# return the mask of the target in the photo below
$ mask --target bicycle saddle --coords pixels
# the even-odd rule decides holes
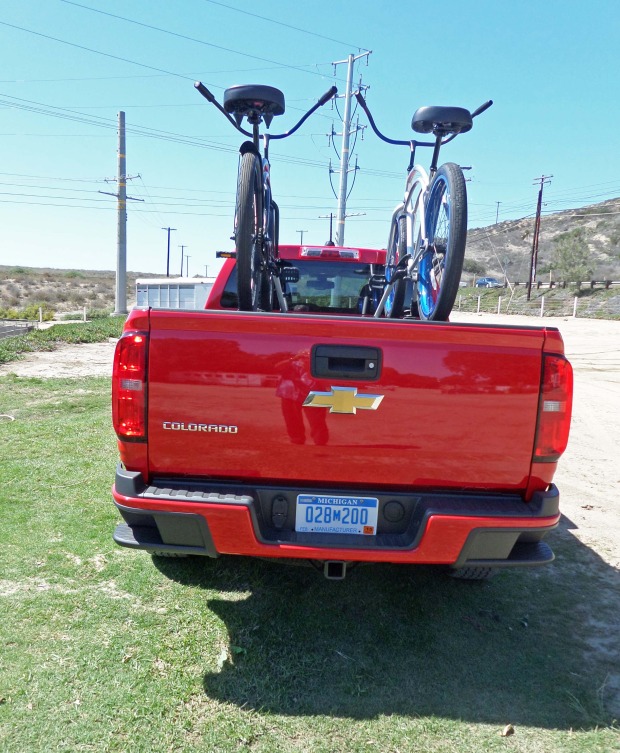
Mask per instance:
[[[463,133],[469,131],[472,127],[472,118],[470,112],[463,108],[458,107],[436,106],[425,106],[417,109],[413,116],[411,125],[413,130],[419,133],[432,133],[436,135],[443,135]]]
[[[284,94],[279,90],[273,87],[262,85],[239,85],[225,89],[223,103],[224,109],[227,113],[252,118],[254,113],[260,117],[282,115],[285,111],[285,103]]]

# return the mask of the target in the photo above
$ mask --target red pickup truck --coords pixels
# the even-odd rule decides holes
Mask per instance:
[[[559,523],[559,493],[551,481],[568,439],[572,401],[572,373],[558,329],[551,327],[443,323],[372,317],[374,287],[368,283],[384,261],[384,251],[330,247],[280,246],[280,256],[291,269],[284,287],[289,313],[237,311],[234,259],[226,260],[204,311],[132,310],[116,349],[113,377],[113,421],[121,454],[112,495],[123,520],[113,535],[118,544],[162,555],[239,555],[307,560],[321,566],[327,578],[343,578],[351,565],[362,562],[443,565],[453,576],[482,580],[499,568],[550,563],[554,554],[543,539]]]

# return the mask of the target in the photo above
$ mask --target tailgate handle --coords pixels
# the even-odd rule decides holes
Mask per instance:
[[[332,345],[317,345],[312,348],[311,367],[311,373],[314,378],[327,378],[375,380],[379,378],[381,370],[381,350],[377,348],[358,346]]]

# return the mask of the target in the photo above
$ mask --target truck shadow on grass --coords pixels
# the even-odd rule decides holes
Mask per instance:
[[[204,588],[209,593],[208,606],[227,625],[230,642],[229,655],[219,671],[204,674],[204,692],[211,698],[277,714],[328,715],[366,720],[382,715],[431,716],[497,724],[510,723],[548,728],[592,728],[611,724],[617,716],[618,697],[612,685],[620,678],[617,617],[620,588],[620,575],[570,533],[571,523],[566,518],[551,540],[558,559],[551,565],[539,569],[504,571],[491,581],[467,583],[450,579],[436,568],[383,565],[358,566],[344,581],[327,581],[314,569],[241,558],[157,562],[161,572],[175,581]],[[609,640],[607,654],[597,639]]]

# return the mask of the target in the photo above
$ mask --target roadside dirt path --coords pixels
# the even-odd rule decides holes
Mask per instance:
[[[62,345],[52,351],[45,351],[28,354],[22,360],[0,365],[0,377],[12,373],[22,377],[59,377],[112,376],[112,362],[116,340],[111,339],[107,342],[100,343],[73,345]]]
[[[560,461],[555,480],[561,492],[561,506],[563,511],[578,527],[574,533],[583,543],[593,547],[608,564],[620,569],[620,321],[564,318],[550,318],[540,319],[522,316],[460,314],[451,316],[454,321],[471,321],[487,324],[516,324],[553,326],[559,329],[564,340],[566,353],[574,368],[574,398],[571,434],[567,451]]]

